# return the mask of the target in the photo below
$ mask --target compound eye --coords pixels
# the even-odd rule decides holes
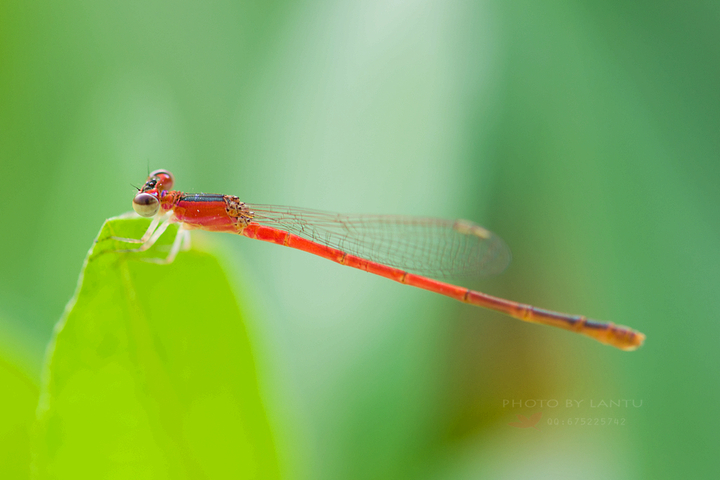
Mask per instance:
[[[160,203],[157,197],[148,193],[138,193],[133,200],[133,208],[138,215],[145,217],[152,217],[158,212]]]
[[[156,188],[161,192],[164,190],[170,190],[174,183],[174,177],[170,171],[162,169],[154,171],[150,173],[149,178],[157,178],[157,184]]]

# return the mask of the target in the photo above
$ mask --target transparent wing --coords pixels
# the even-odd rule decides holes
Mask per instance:
[[[344,251],[349,254],[424,276],[437,278],[460,277],[484,277],[502,272],[510,264],[511,256],[508,246],[496,235],[471,222],[464,220],[451,221],[433,218],[386,215],[344,215],[314,210],[280,206],[246,204],[254,214],[253,222],[286,231],[311,241]]]

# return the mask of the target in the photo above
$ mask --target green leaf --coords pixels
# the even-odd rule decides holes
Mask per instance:
[[[155,247],[141,254],[113,252],[129,245],[113,240],[100,240],[89,252],[76,294],[58,325],[50,348],[42,387],[35,442],[35,466],[39,478],[277,478],[279,474],[275,447],[260,393],[250,344],[242,316],[225,275],[216,258],[199,250],[182,251],[171,265],[160,265],[142,261],[141,257],[162,257],[178,231],[173,225]],[[97,239],[113,236],[139,238],[148,224],[146,218],[107,220]]]
[[[24,372],[5,359],[0,357],[0,413],[0,470],[3,478],[21,479],[30,477],[30,428],[35,416],[35,409],[38,397],[38,387]]]

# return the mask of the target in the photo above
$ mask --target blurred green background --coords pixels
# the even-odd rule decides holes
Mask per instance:
[[[720,236],[720,9],[717,2],[495,2],[491,1],[243,2],[24,2],[4,0],[0,4],[0,177],[3,182],[0,249],[0,466],[12,479],[27,476],[27,429],[38,393],[44,348],[75,287],[82,260],[104,219],[128,210],[135,189],[150,169],[170,168],[181,190],[237,194],[246,202],[283,204],[353,213],[411,214],[474,219],[502,236],[513,250],[514,262],[504,275],[467,286],[535,305],[629,325],[648,334],[644,348],[628,354],[572,334],[526,324],[287,249],[222,234],[195,240],[213,242],[228,257],[251,332],[259,374],[287,479],[646,478],[717,478],[720,472],[713,406],[719,396]],[[547,425],[547,419],[624,418],[624,426]],[[541,410],[540,431],[507,425]],[[617,400],[634,400],[636,407],[601,406]],[[558,407],[538,407],[540,400],[558,400]]]

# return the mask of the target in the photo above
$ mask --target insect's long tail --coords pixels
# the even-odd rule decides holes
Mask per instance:
[[[627,351],[635,350],[642,345],[645,335],[627,327],[618,325],[590,320],[583,316],[566,314],[543,309],[496,297],[462,287],[442,282],[355,256],[334,248],[316,243],[282,230],[252,223],[240,233],[247,237],[282,245],[312,253],[340,264],[363,270],[404,284],[413,286],[444,295],[463,302],[501,312],[521,320],[565,329],[588,336],[602,343]]]

